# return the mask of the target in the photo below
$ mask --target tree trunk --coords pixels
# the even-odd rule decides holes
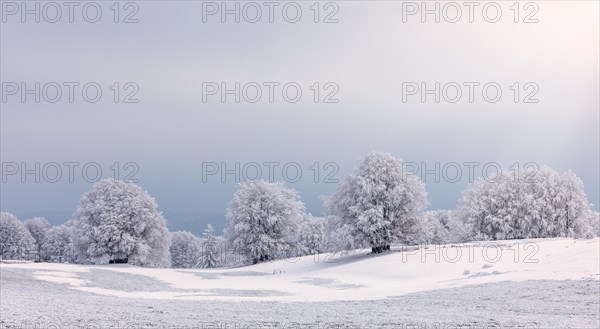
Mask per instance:
[[[381,253],[387,250],[387,251],[391,250],[390,247],[390,245],[384,245],[380,246],[372,247],[372,254]]]
[[[265,262],[269,260],[269,255],[259,255],[261,256],[257,259],[253,259],[253,263],[255,264],[259,262]]]

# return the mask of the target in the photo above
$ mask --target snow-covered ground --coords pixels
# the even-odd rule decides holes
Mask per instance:
[[[121,265],[88,266],[46,263],[1,263],[1,283],[0,300],[2,325],[9,328],[13,324],[46,327],[56,322],[60,327],[91,325],[99,327],[122,327],[129,322],[135,327],[198,327],[233,328],[251,325],[256,328],[270,327],[275,322],[286,328],[293,322],[312,328],[332,327],[333,323],[348,327],[378,327],[401,328],[420,323],[425,328],[449,328],[453,325],[480,327],[495,325],[504,328],[553,328],[557,327],[600,328],[600,239],[578,240],[558,239],[517,240],[415,248],[400,248],[378,255],[369,255],[367,250],[346,254],[330,254],[274,261],[240,268],[206,270],[152,269]]]

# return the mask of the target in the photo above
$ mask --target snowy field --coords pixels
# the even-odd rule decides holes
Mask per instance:
[[[380,255],[368,255],[366,250],[344,255],[323,255],[281,260],[233,269],[198,270],[152,269],[121,265],[92,266],[46,263],[1,263],[1,319],[3,328],[24,327],[58,328],[79,327],[153,328],[176,327],[205,328],[329,328],[338,326],[356,328],[373,327],[406,328],[416,324],[424,328],[486,327],[517,328],[600,328],[600,239],[575,240],[566,238],[473,243],[457,245],[396,249]]]

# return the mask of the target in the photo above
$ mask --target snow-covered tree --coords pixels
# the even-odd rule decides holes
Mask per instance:
[[[501,171],[494,177],[479,180],[475,182],[464,192],[459,204],[458,213],[469,229],[468,240],[522,239],[527,238],[562,237],[568,236],[581,237],[589,236],[589,226],[587,222],[590,206],[583,188],[583,184],[580,179],[571,172],[561,175],[546,166],[537,171],[523,169],[519,172],[511,171]]]
[[[571,171],[568,171],[562,175],[562,203],[560,207],[560,213],[564,218],[564,236],[587,237],[591,237],[592,232],[590,232],[591,227],[589,225],[589,213],[591,210],[591,206],[584,189],[583,181]]]
[[[596,211],[590,211],[589,216],[589,224],[591,233],[596,236],[600,236],[600,212]]]
[[[226,237],[222,236],[215,236],[215,241],[217,248],[219,257],[218,258],[218,267],[225,267],[229,268],[243,266],[254,260],[244,253],[242,253],[236,248],[233,245]]]
[[[452,211],[448,210],[434,210],[430,211],[427,211],[422,214],[420,242],[426,244],[446,244],[451,242],[451,222],[455,220],[452,217]]]
[[[166,222],[162,215],[157,209],[157,204],[151,196],[134,183],[120,181],[112,179],[108,179],[97,182],[91,191],[84,194],[81,199],[79,207],[74,215],[73,222],[74,243],[77,249],[78,262],[106,263],[110,260],[123,261],[136,265],[151,267],[166,267],[170,265],[170,235],[166,227]]]
[[[41,255],[44,260],[51,262],[69,262],[73,261],[73,246],[71,240],[71,234],[68,227],[65,225],[55,227],[51,227],[46,233],[41,249]]]
[[[35,218],[27,220],[24,223],[27,229],[28,229],[35,241],[36,251],[38,259],[43,260],[42,253],[42,246],[44,243],[47,233],[51,226],[45,218],[35,217]]]
[[[31,252],[35,252],[35,241],[31,234],[22,222],[17,219],[17,217],[10,213],[6,212],[0,212],[0,259],[27,260],[31,259]]]
[[[459,218],[455,216],[454,210],[453,213],[452,220],[448,222],[449,234],[449,238],[448,243],[463,243],[469,241],[470,231],[470,227],[466,225],[464,221]]]
[[[325,247],[324,243],[325,237],[325,229],[324,225],[325,221],[323,218],[313,217],[312,215],[306,214],[299,223],[297,243],[302,255],[306,255],[317,254],[323,252]]]
[[[227,210],[227,223],[226,234],[232,247],[255,262],[270,260],[280,254],[293,249],[298,223],[304,212],[304,205],[299,199],[297,192],[286,187],[281,183],[274,183],[262,181],[252,181],[239,184]]]
[[[328,252],[335,252],[352,250],[365,247],[364,243],[355,238],[355,231],[351,225],[345,225],[341,217],[335,216],[325,216],[325,237],[324,250]]]
[[[202,252],[202,268],[214,268],[218,267],[218,248],[217,241],[214,234],[214,227],[209,223],[204,231],[204,238]]]
[[[469,229],[467,240],[483,240],[516,239],[543,237],[554,216],[556,206],[552,204],[552,196],[548,196],[548,192],[556,190],[558,186],[556,174],[544,168],[538,175],[537,179],[533,179],[530,173],[515,174],[511,171],[499,171],[495,176],[477,180],[467,188],[459,202],[458,213]]]
[[[326,202],[326,211],[330,234],[334,234],[330,238],[331,243],[337,244],[336,249],[351,249],[359,247],[371,247],[373,252],[377,253],[389,249],[390,244],[394,242],[410,243],[415,241],[419,226],[418,222],[420,214],[427,205],[427,197],[424,184],[407,170],[402,161],[387,153],[372,152],[359,162],[356,175],[348,175],[337,190]]]
[[[198,237],[187,231],[172,232],[172,240],[170,248],[171,260],[171,266],[174,268],[197,268],[201,260],[202,246],[202,242]]]

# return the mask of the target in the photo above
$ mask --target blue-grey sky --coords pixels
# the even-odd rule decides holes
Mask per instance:
[[[455,9],[440,3],[440,24],[429,14],[422,23],[420,14],[402,16],[413,9],[391,1],[351,1],[327,7],[321,2],[317,24],[313,2],[295,2],[303,12],[297,23],[290,23],[296,6],[287,5],[288,17],[282,15],[283,1],[274,7],[274,23],[269,23],[268,8],[261,1],[262,17],[256,24],[244,20],[255,17],[254,9],[240,2],[240,24],[229,14],[223,24],[219,14],[203,17],[203,2],[183,1],[155,1],[133,2],[138,7],[120,7],[117,17],[111,2],[98,2],[103,12],[97,23],[85,22],[94,16],[94,7],[82,17],[83,2],[74,8],[72,24],[65,6],[57,23],[50,23],[56,10],[40,3],[40,24],[31,13],[24,18],[4,0],[2,10],[0,65],[3,97],[0,130],[3,173],[1,208],[21,216],[45,215],[57,223],[67,220],[77,206],[81,194],[93,186],[82,175],[83,164],[98,163],[104,177],[113,177],[118,162],[120,179],[137,169],[134,177],[157,200],[172,229],[185,229],[198,233],[209,222],[222,229],[225,209],[235,187],[235,175],[228,175],[224,183],[218,174],[203,178],[203,163],[225,163],[228,169],[247,166],[249,176],[255,175],[251,163],[258,163],[265,179],[270,171],[264,162],[276,162],[274,178],[299,191],[310,213],[322,215],[321,195],[333,193],[338,181],[353,170],[357,160],[372,150],[386,151],[406,161],[422,164],[431,169],[458,162],[464,176],[456,182],[425,175],[431,209],[454,208],[462,190],[469,184],[467,162],[478,162],[473,174],[480,177],[485,163],[496,163],[506,168],[531,162],[561,171],[571,170],[581,177],[595,210],[600,203],[599,80],[599,6],[595,1],[539,1],[536,7],[509,8],[513,3],[497,2],[502,12],[494,24],[494,7],[482,14],[483,2],[473,8],[473,24],[468,19],[469,8],[461,6],[462,15],[457,23],[447,22],[457,15]],[[203,82],[225,82],[229,88],[254,82],[262,86],[262,99],[256,103],[234,102],[231,94],[223,104],[217,94],[202,101]],[[429,94],[423,104],[418,93],[403,100],[403,82],[433,88],[438,81],[452,99],[455,83],[461,86],[462,98],[455,104]],[[62,96],[58,103],[34,102],[34,94],[21,101],[22,89],[13,94],[8,84],[33,88],[36,81],[45,86],[48,98],[54,97],[51,81],[61,85]],[[40,184],[31,173],[22,183],[20,172],[9,176],[10,163],[24,164],[30,169],[40,163]],[[103,93],[98,103],[89,103],[80,95],[83,84],[97,82]],[[291,104],[280,95],[283,84],[296,82],[302,90],[300,101]],[[503,90],[499,102],[491,103],[481,97],[482,85],[495,82]],[[134,88],[124,88],[129,81],[140,87],[134,104],[122,101]],[[54,177],[50,162],[61,164],[63,177],[55,183],[47,182]],[[73,103],[69,102],[64,82],[77,82]],[[268,101],[266,82],[277,82],[273,103]],[[471,103],[468,99],[466,82],[479,83]],[[66,162],[79,162],[69,183]],[[337,85],[336,103],[322,103]],[[113,101],[114,82],[119,82],[119,104]],[[293,184],[295,167],[302,168],[302,178]],[[319,103],[314,103],[314,82],[319,82]],[[138,23],[122,23],[132,12]],[[248,85],[249,99],[255,95],[252,85]],[[528,95],[538,103],[523,103]],[[288,178],[281,171],[287,163]],[[123,167],[131,161],[137,166]],[[326,18],[338,23],[323,23]]]

